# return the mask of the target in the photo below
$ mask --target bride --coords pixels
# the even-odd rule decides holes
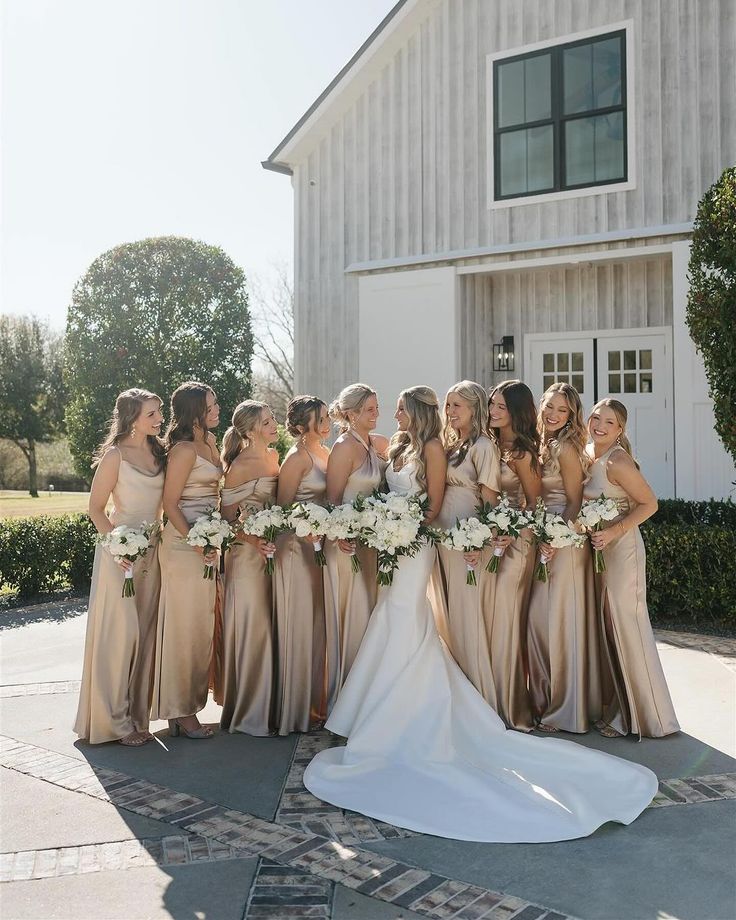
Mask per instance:
[[[427,587],[435,556],[435,548],[425,544],[413,558],[402,557],[391,587],[381,589],[358,655],[326,726],[331,732],[348,737],[347,745],[319,752],[309,765],[304,776],[305,787],[321,800],[409,829],[448,838],[489,842],[546,842],[584,837],[609,820],[629,824],[649,804],[657,789],[657,778],[648,768],[559,739],[534,737],[509,730],[468,681],[439,638],[427,597]],[[426,491],[430,502],[427,523],[436,518],[443,498],[446,461],[439,437],[441,427],[436,393],[426,386],[416,386],[401,392],[396,413],[398,430],[391,441],[386,479],[390,490],[406,494]]]

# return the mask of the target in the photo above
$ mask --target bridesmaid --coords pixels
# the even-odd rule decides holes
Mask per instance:
[[[118,564],[106,548],[98,544],[95,551],[88,614],[83,671],[78,709],[74,729],[79,737],[94,744],[116,740],[125,745],[140,746],[153,738],[148,730],[152,671],[160,581],[157,535],[146,555],[132,563],[126,560]],[[120,524],[134,527],[161,521],[165,454],[159,435],[163,420],[160,397],[143,389],[132,388],[117,396],[111,427],[106,439],[96,452],[93,465],[96,469],[90,492],[89,515],[98,532],[104,535]],[[135,591],[134,597],[122,597],[124,573],[132,568]],[[108,517],[105,510],[111,494],[114,504]]]
[[[646,572],[645,549],[638,527],[657,511],[658,501],[634,459],[626,433],[627,409],[618,400],[609,398],[597,402],[589,418],[588,429],[592,442],[587,448],[591,462],[590,475],[584,490],[585,499],[599,498],[601,494],[616,500],[621,516],[590,537],[593,547],[603,552],[607,571],[595,577],[598,609],[603,646],[603,716],[595,726],[606,738],[632,733],[648,737],[661,737],[678,731],[679,727],[658,654],[649,619],[646,598]]]
[[[276,722],[280,736],[294,731],[306,732],[326,719],[326,655],[324,581],[322,568],[316,564],[312,537],[301,538],[292,533],[281,535],[277,542],[277,564],[274,582],[275,596],[278,675],[276,683]],[[322,444],[330,435],[331,427],[326,403],[313,396],[297,396],[290,402],[287,410],[286,425],[290,434],[298,439],[287,455],[279,473],[277,503],[283,506],[296,502],[326,503],[326,472],[330,451]]]
[[[481,503],[497,504],[500,492],[500,457],[498,447],[488,436],[488,402],[485,390],[477,383],[465,380],[455,384],[448,392],[445,400],[442,438],[447,460],[446,487],[444,499],[435,524],[444,529],[452,527],[456,522],[473,516]],[[496,697],[491,669],[483,612],[484,604],[495,577],[484,570],[492,551],[489,547],[481,553],[466,554],[440,546],[433,576],[433,602],[443,613],[434,613],[440,624],[440,633],[445,632],[453,656],[470,681],[487,701],[494,707]],[[477,571],[477,587],[466,585],[467,565],[472,565]]]
[[[202,578],[204,564],[217,564],[217,553],[185,543],[190,527],[200,516],[217,507],[219,484],[222,473],[215,439],[211,431],[219,424],[219,406],[214,392],[208,385],[189,381],[178,387],[171,397],[171,419],[166,435],[168,462],[162,503],[168,520],[163,532],[160,552],[161,580],[152,719],[168,719],[170,735],[177,736],[182,732],[187,738],[202,739],[213,737],[212,728],[200,724],[196,714],[207,704],[210,662],[212,658],[216,595],[216,581]]]
[[[528,618],[529,689],[538,730],[546,732],[564,731],[586,733],[591,722],[600,717],[600,680],[592,562],[589,551],[570,547],[557,549],[544,545],[539,548],[548,559],[548,582],[532,581]],[[585,476],[590,463],[586,451],[587,435],[580,396],[569,383],[553,383],[540,400],[538,427],[542,440],[540,459],[542,466],[542,497],[549,510],[563,516],[566,521],[576,521],[581,506]]]
[[[377,597],[377,560],[375,551],[364,546],[342,541],[335,543],[328,541],[324,551],[327,559],[325,586],[326,629],[328,670],[327,679],[327,709],[329,713],[346,678],[361,642]],[[381,484],[386,463],[384,458],[389,443],[385,437],[373,434],[379,415],[377,395],[373,389],[362,383],[356,383],[344,388],[329,408],[329,415],[342,431],[330,453],[326,476],[326,494],[328,503],[335,505],[354,500],[359,494],[369,495]],[[362,567],[360,572],[353,574],[350,557],[356,553]]]
[[[253,535],[241,535],[225,557],[225,600],[223,610],[223,693],[221,727],[231,733],[240,732],[258,736],[270,735],[273,682],[273,577],[265,572],[265,559],[277,549],[273,544]],[[223,517],[231,521],[239,514],[242,519],[275,503],[279,468],[278,452],[270,446],[278,439],[277,423],[268,404],[253,400],[245,400],[237,406],[223,441],[222,463],[225,471],[225,480],[222,495]]]
[[[485,604],[486,632],[496,696],[493,706],[509,727],[529,732],[534,725],[527,685],[526,660],[527,612],[534,562],[532,543],[529,533],[523,533],[518,538],[498,537],[493,544],[504,550],[495,579],[491,596]],[[489,402],[491,436],[499,448],[501,456],[500,488],[514,508],[533,507],[541,493],[541,472],[538,459],[540,442],[536,424],[536,409],[531,391],[520,380],[509,380],[498,385],[491,391]]]

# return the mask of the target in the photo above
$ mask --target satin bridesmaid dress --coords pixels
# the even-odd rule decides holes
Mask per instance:
[[[223,664],[221,728],[231,733],[240,732],[257,736],[265,736],[271,734],[273,679],[273,576],[266,573],[263,557],[251,543],[235,542],[227,554],[225,562],[225,598],[223,608]],[[239,505],[241,519],[275,503],[278,477],[267,476],[246,482],[233,489],[222,489],[222,505]]]
[[[316,564],[313,544],[288,532],[277,539],[276,570],[274,577],[277,653],[277,667],[275,719],[279,735],[287,735],[293,731],[306,732],[326,719],[326,670],[325,601],[323,568]],[[294,501],[326,504],[326,470],[312,457],[312,466],[300,483]]]
[[[430,595],[440,635],[445,639],[453,656],[462,670],[481,695],[493,706],[496,697],[486,632],[483,609],[493,588],[494,575],[484,571],[492,553],[492,548],[483,549],[476,571],[477,586],[467,585],[467,567],[461,552],[440,546],[430,586]],[[496,492],[501,492],[499,449],[487,436],[480,436],[469,448],[459,465],[454,465],[455,455],[448,457],[445,493],[441,510],[434,523],[444,529],[452,528],[456,522],[473,516],[482,503],[481,486]]]
[[[547,565],[548,581],[532,580],[528,614],[528,655],[529,687],[534,716],[546,725],[560,730],[577,733],[587,733],[590,723],[601,716],[600,666],[595,594],[591,554],[587,548],[559,548]],[[542,498],[550,511],[564,516],[567,500],[561,473],[551,471],[549,461],[542,470]]]
[[[498,572],[487,580],[488,591],[483,600],[486,640],[489,651],[493,684],[493,697],[486,699],[509,727],[524,731],[530,731],[534,723],[527,686],[526,659],[527,618],[528,602],[534,563],[534,555],[531,537],[524,531],[508,548],[500,560]],[[524,505],[524,495],[520,480],[512,468],[502,458],[500,476],[500,491],[506,494],[512,507],[519,508]]]
[[[203,579],[204,563],[202,556],[185,539],[170,521],[163,530],[160,551],[161,583],[155,664],[152,719],[174,719],[198,713],[205,707],[208,697],[210,664],[212,658],[216,595],[216,579]],[[190,526],[201,516],[219,505],[219,484],[222,474],[221,468],[198,454],[179,501],[179,507]]]
[[[646,568],[645,547],[638,527],[633,527],[602,550],[607,572],[595,576],[597,603],[602,645],[602,721],[622,734],[634,733],[642,737],[662,737],[680,730],[656,646],[649,618],[646,599]],[[584,490],[585,499],[599,498],[601,494],[616,501],[621,511],[620,517],[606,525],[613,526],[630,512],[633,502],[624,489],[610,482],[606,473],[607,462],[613,452],[624,448],[615,445],[592,464]]]
[[[117,740],[135,731],[148,730],[160,579],[157,534],[146,555],[133,563],[135,597],[122,597],[124,572],[105,548],[99,545],[95,549],[88,613],[83,670],[78,708],[74,729],[78,736],[94,744]],[[110,519],[114,527],[123,524],[133,527],[162,520],[163,471],[153,474],[138,468],[121,458],[118,479],[112,493],[113,503]]]
[[[350,555],[342,552],[336,542],[327,541],[325,552],[327,564],[325,568],[325,594],[327,661],[327,711],[330,711],[353,663],[377,599],[377,556],[375,550],[358,543],[356,554],[362,567],[360,572],[353,573]],[[372,443],[367,444],[351,428],[347,434],[360,442],[367,452],[362,465],[349,476],[343,495],[343,503],[351,502],[360,494],[367,496],[381,485],[386,464],[377,454]]]

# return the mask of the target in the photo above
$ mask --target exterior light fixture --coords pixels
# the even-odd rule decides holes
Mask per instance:
[[[513,336],[503,336],[500,343],[493,343],[493,351],[494,371],[499,372],[506,372],[514,370],[515,349]]]

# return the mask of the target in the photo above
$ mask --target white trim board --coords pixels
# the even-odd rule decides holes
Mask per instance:
[[[645,247],[636,247],[569,254],[563,254],[549,257],[472,265],[459,266],[455,269],[459,275],[476,274],[487,274],[510,271],[524,271],[558,266],[565,267],[578,267],[593,263],[615,261],[630,261],[671,256],[672,252],[672,243]]]
[[[486,184],[487,208],[491,210],[550,202],[593,195],[602,195],[633,190],[637,187],[635,163],[636,141],[635,75],[634,66],[635,34],[633,18],[583,31],[559,36],[544,41],[486,54],[486,106],[488,141]],[[626,32],[626,91],[627,157],[628,177],[626,181],[608,185],[570,189],[505,199],[498,201],[494,200],[494,149],[493,66],[496,61],[621,30]]]

